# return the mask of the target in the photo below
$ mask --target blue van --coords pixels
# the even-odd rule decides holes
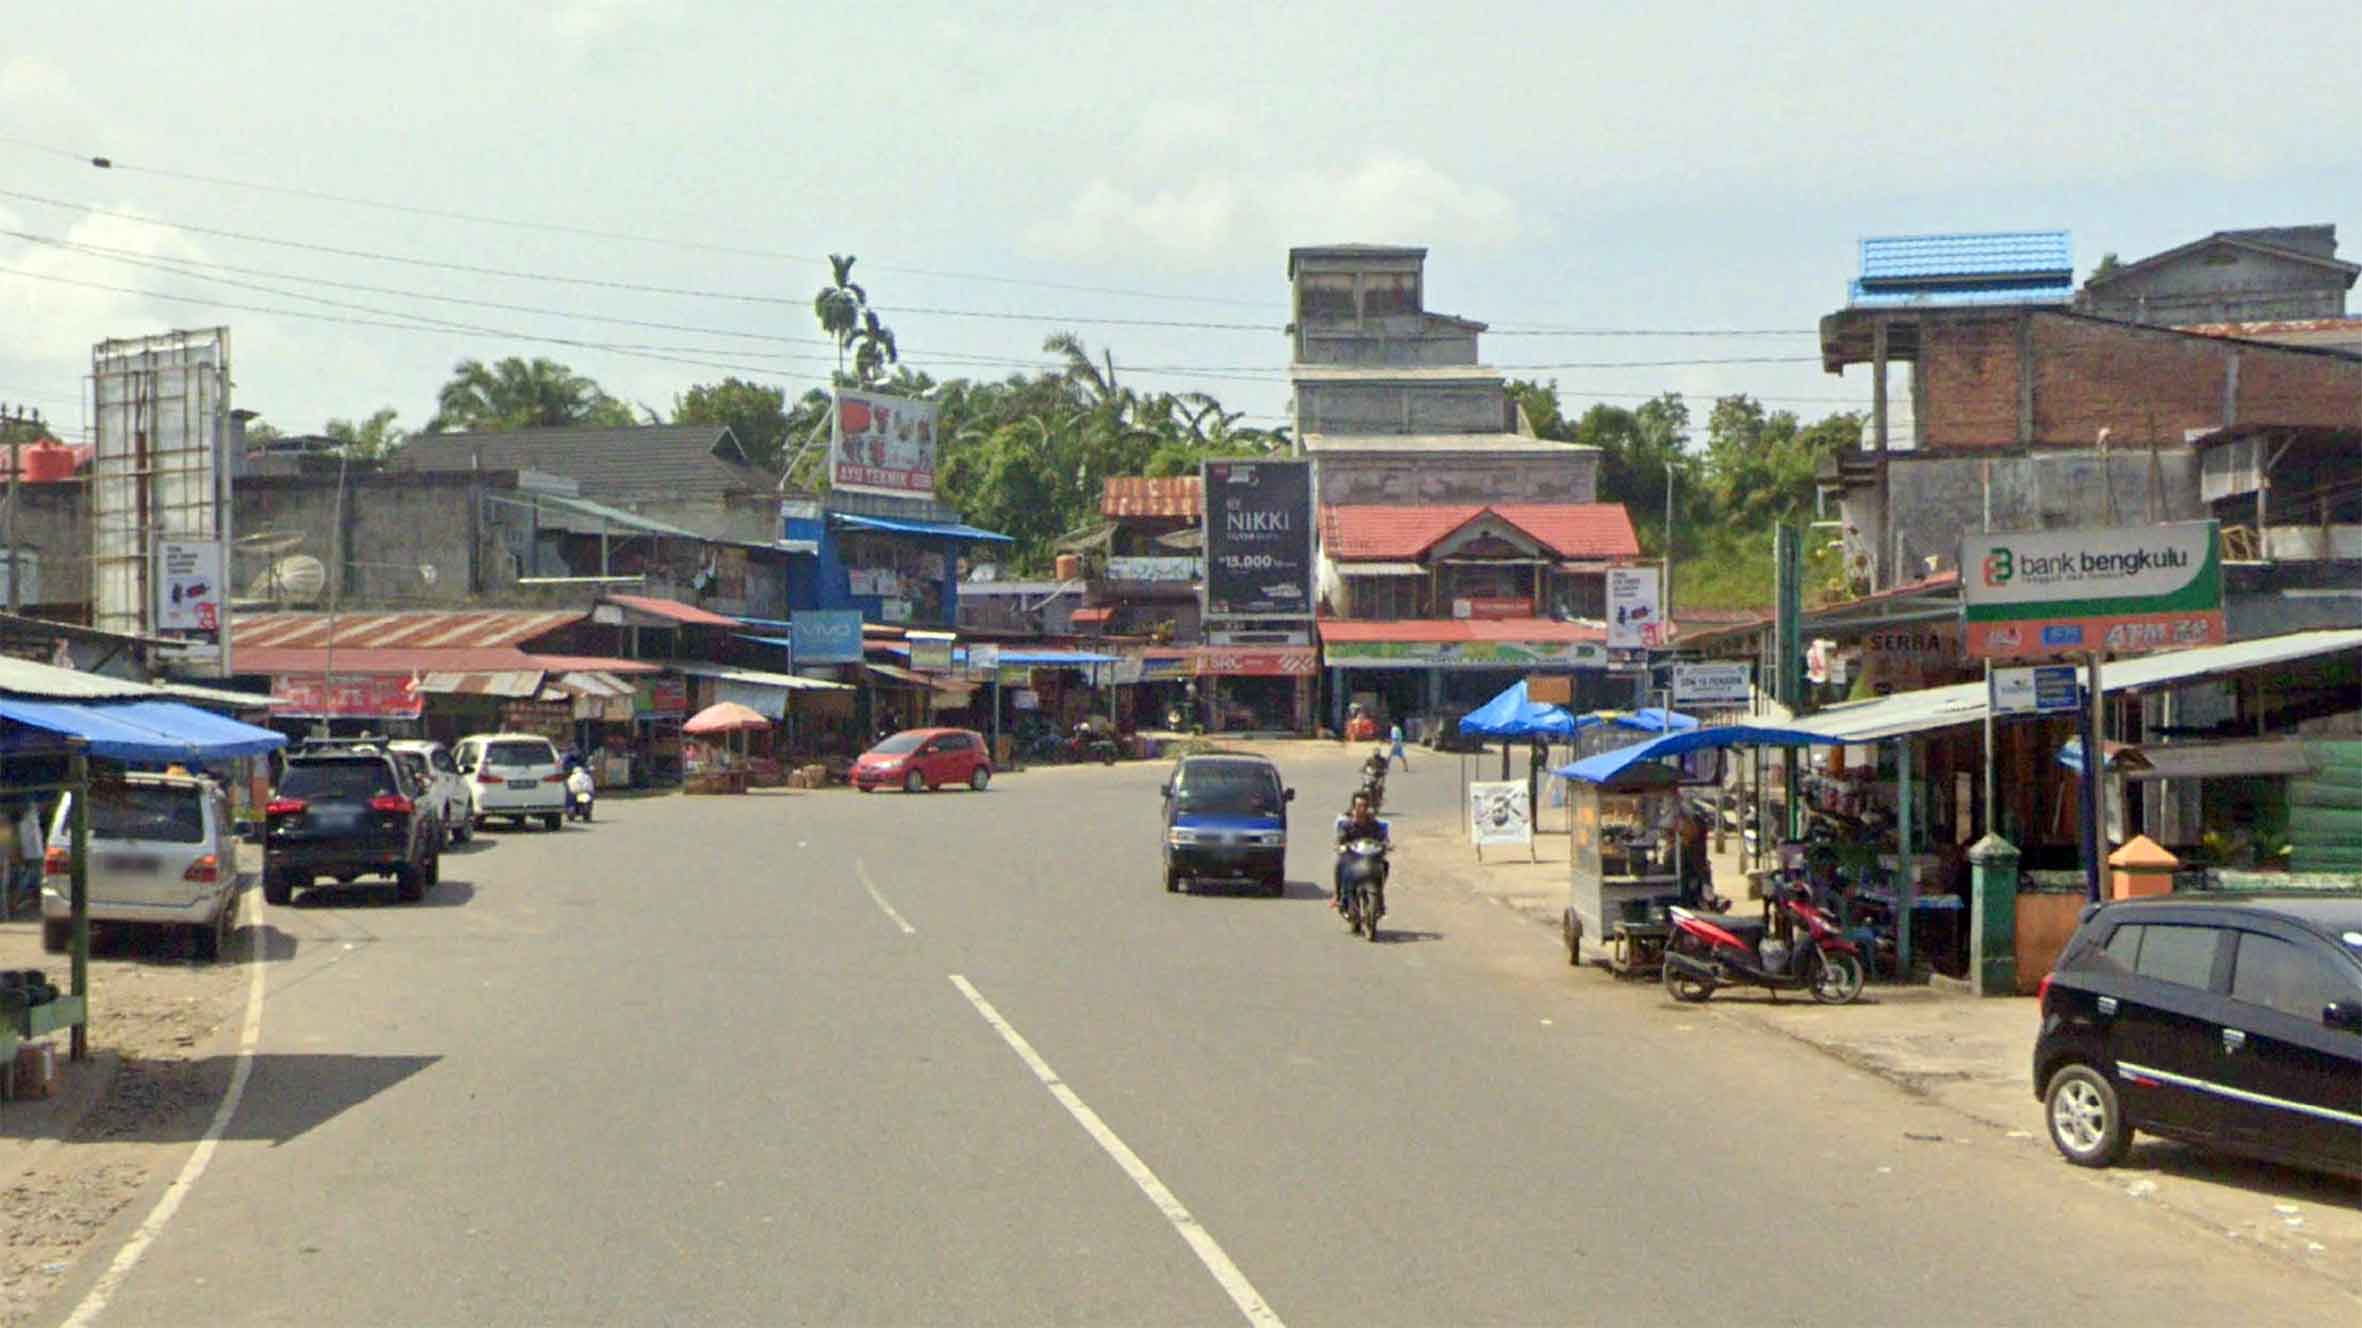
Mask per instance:
[[[1256,885],[1270,897],[1284,894],[1287,833],[1287,805],[1295,791],[1284,786],[1276,766],[1266,758],[1243,755],[1200,755],[1181,758],[1162,790],[1164,879],[1167,892],[1177,892],[1193,881],[1243,882]]]

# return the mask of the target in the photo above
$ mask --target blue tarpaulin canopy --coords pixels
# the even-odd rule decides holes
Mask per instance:
[[[1638,765],[1695,751],[1742,746],[1803,746],[1809,744],[1836,745],[1839,740],[1824,735],[1793,729],[1744,725],[1732,725],[1707,728],[1694,728],[1586,758],[1554,770],[1559,777],[1595,783],[1606,783]]]
[[[91,755],[111,760],[141,764],[219,760],[258,755],[286,745],[286,737],[271,730],[240,723],[188,705],[169,701],[74,702],[0,695],[0,718],[59,737],[84,740]],[[12,741],[0,745],[18,747],[24,744]]]
[[[1573,735],[1582,723],[1558,705],[1530,701],[1527,681],[1520,680],[1477,709],[1463,716],[1458,723],[1462,733],[1502,737]]]
[[[954,522],[938,522],[899,518],[887,518],[840,512],[831,514],[833,520],[854,528],[973,541],[1013,542],[1013,537]]]

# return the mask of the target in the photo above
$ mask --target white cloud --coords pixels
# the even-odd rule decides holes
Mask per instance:
[[[558,0],[549,7],[546,20],[562,51],[570,58],[589,54],[600,43],[629,28],[655,23],[671,23],[679,18],[678,0]]]

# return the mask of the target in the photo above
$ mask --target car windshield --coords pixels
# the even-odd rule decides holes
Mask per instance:
[[[1176,800],[1181,809],[1198,812],[1219,812],[1266,815],[1279,812],[1283,802],[1280,787],[1271,771],[1250,767],[1207,766],[1186,770],[1176,784]]]
[[[923,742],[923,735],[915,731],[896,734],[884,740],[871,749],[874,754],[894,755],[913,752]]]
[[[181,843],[199,843],[203,837],[203,815],[201,795],[195,788],[132,784],[94,785],[91,796],[91,834],[96,838]]]
[[[285,797],[322,800],[350,799],[361,800],[395,792],[390,769],[384,762],[374,759],[291,763],[280,785],[279,792]]]
[[[490,767],[511,767],[553,765],[557,763],[554,748],[545,742],[527,741],[504,741],[488,744],[482,763]]]

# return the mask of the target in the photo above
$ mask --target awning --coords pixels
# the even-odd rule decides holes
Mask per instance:
[[[1079,623],[1095,623],[1104,624],[1112,619],[1116,611],[1114,607],[1082,608],[1071,614],[1071,621]]]
[[[237,691],[178,682],[154,683],[155,689],[177,700],[200,706],[233,709],[268,709],[271,699],[267,693]]]
[[[933,522],[908,519],[876,517],[842,512],[830,513],[831,519],[850,528],[971,541],[1014,542],[1013,537],[954,522]]]
[[[1797,729],[1736,725],[1693,729],[1588,757],[1552,771],[1560,777],[1602,784],[1611,782],[1637,766],[1694,751],[1744,746],[1800,747],[1810,744],[1834,744],[1839,740]]]
[[[780,691],[805,690],[826,691],[851,689],[849,685],[794,675],[699,661],[670,661],[666,667],[684,675]]]
[[[1335,565],[1340,576],[1402,577],[1426,576],[1428,569],[1415,562],[1393,561],[1372,561],[1368,562],[1341,562]]]
[[[634,695],[635,688],[612,675],[598,671],[575,671],[566,673],[550,680],[555,687],[572,695],[589,697],[603,700],[629,697]]]
[[[537,670],[518,671],[464,672],[428,672],[415,683],[416,692],[449,695],[475,695],[511,698],[530,698],[541,692],[544,673]]]
[[[2267,776],[2308,775],[2316,770],[2314,754],[2303,739],[2294,737],[2273,737],[2258,739],[2161,743],[2152,745],[2104,744],[2109,769],[2131,781]],[[2080,775],[2084,769],[2080,739],[2071,739],[2059,749],[2058,763]]]
[[[179,702],[158,700],[108,703],[78,703],[0,696],[0,718],[59,737],[85,741],[92,756],[131,763],[158,764],[174,761],[214,761],[257,755],[285,746],[286,737],[270,730],[251,726]]]
[[[741,626],[740,620],[675,600],[661,597],[625,594],[604,595],[602,602],[650,617],[682,625],[734,628]]]
[[[871,673],[891,681],[919,688],[933,690],[936,680],[925,675],[897,665],[877,663],[867,663],[863,666]]]

